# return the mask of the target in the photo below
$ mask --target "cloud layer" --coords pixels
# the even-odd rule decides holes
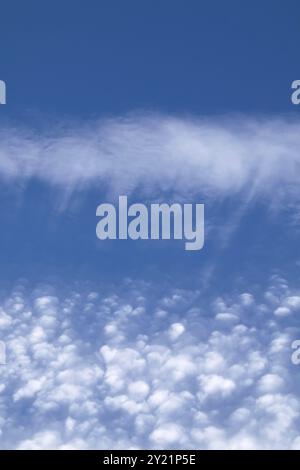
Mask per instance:
[[[102,286],[91,289],[85,284],[69,287],[41,286],[32,290],[24,280],[17,283],[10,294],[2,300],[0,316],[1,339],[7,344],[7,365],[0,366],[0,417],[1,448],[35,449],[134,448],[196,448],[205,449],[300,448],[299,366],[291,364],[291,343],[299,335],[300,291],[292,289],[282,277],[273,276],[266,290],[251,289],[247,292],[237,292],[206,302],[198,290],[180,290],[127,280],[117,287]]]
[[[248,197],[262,193],[272,196],[275,189],[277,197],[282,193],[295,190],[299,183],[300,147],[300,121],[281,118],[249,119],[242,116],[219,119],[176,118],[168,116],[153,116],[133,115],[128,117],[107,119],[79,127],[38,134],[10,127],[2,128],[0,138],[0,177],[5,181],[27,181],[33,178],[59,187],[71,189],[94,185],[119,193],[139,189],[146,193],[174,192],[184,197],[199,192],[217,197],[245,191]]]

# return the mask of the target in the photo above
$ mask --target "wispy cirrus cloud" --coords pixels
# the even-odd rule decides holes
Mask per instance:
[[[80,126],[40,134],[13,127],[2,128],[0,138],[0,178],[7,181],[27,181],[34,178],[51,185],[71,189],[100,185],[113,192],[129,192],[138,188],[144,192],[157,193],[172,191],[184,197],[197,192],[218,197],[244,192],[250,198],[258,194],[272,195],[275,189],[278,196],[295,190],[300,180],[300,121],[281,118],[250,119],[245,117],[210,118],[204,119],[194,117],[182,118],[159,115],[132,115],[125,117],[105,119]]]

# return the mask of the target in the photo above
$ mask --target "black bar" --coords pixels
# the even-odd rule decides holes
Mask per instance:
[[[299,457],[299,451],[208,451],[174,450],[170,451],[158,450],[141,450],[131,451],[111,450],[75,451],[71,450],[59,451],[18,451],[4,450],[0,452],[0,464],[1,468],[7,468],[3,465],[19,464],[23,467],[36,468],[40,466],[44,468],[51,468],[55,465],[73,464],[77,467],[82,467],[87,469],[120,465],[126,468],[135,468],[144,465],[152,466],[163,465],[173,465],[177,466],[188,465],[199,465],[206,469],[211,465],[231,465],[249,467],[257,464],[270,466],[273,461],[277,465],[286,467],[289,461],[294,463]]]

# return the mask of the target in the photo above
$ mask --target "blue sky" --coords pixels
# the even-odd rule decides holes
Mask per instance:
[[[7,346],[7,364],[0,369],[0,448],[300,448],[299,369],[291,363],[291,341],[299,338],[300,286],[299,218],[300,144],[300,108],[291,103],[291,83],[300,77],[298,56],[300,7],[298,1],[256,1],[245,3],[234,1],[107,1],[1,2],[0,77],[7,84],[7,104],[0,107],[0,304],[0,338]],[[200,252],[186,252],[181,241],[99,241],[96,237],[96,207],[103,202],[112,202],[123,193],[133,202],[197,202],[205,204],[206,241]]]
[[[236,1],[190,1],[187,7],[183,1],[162,2],[118,1],[89,1],[84,9],[81,1],[67,2],[48,2],[41,5],[38,1],[18,2],[3,2],[1,10],[1,75],[9,84],[9,105],[0,114],[16,119],[30,113],[88,118],[140,109],[177,113],[218,114],[231,112],[263,113],[290,112],[290,103],[287,91],[299,68],[297,61],[299,30],[298,26],[299,6],[297,1],[288,1],[284,8],[279,0],[243,3]]]

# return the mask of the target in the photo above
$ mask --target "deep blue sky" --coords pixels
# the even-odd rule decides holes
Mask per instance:
[[[297,0],[280,1],[276,0],[250,1],[183,0],[145,1],[138,0],[118,1],[114,0],[62,1],[41,2],[29,0],[25,2],[3,0],[1,4],[0,35],[0,78],[6,80],[8,85],[8,106],[0,110],[0,116],[24,119],[24,115],[44,113],[61,116],[88,117],[126,112],[133,109],[149,109],[175,113],[225,113],[233,111],[266,113],[291,110],[289,87],[292,81],[299,75],[300,5]]]

